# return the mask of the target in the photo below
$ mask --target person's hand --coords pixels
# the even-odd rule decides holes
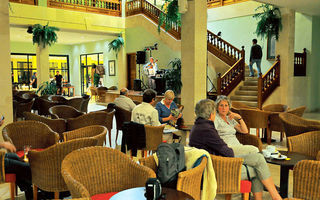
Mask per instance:
[[[1,146],[6,149],[10,152],[16,152],[16,148],[12,143],[8,142],[5,142],[1,143],[0,147]]]
[[[176,120],[176,119],[174,116],[173,117],[171,113],[168,117],[168,121],[172,120]]]
[[[241,119],[241,116],[238,114],[230,111],[229,115],[228,116],[230,120],[234,119],[238,120]]]

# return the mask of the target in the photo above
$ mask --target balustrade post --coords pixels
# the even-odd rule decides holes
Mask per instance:
[[[278,86],[280,86],[280,72],[281,66],[280,55],[277,55],[277,59],[278,65],[276,72],[277,82]]]
[[[141,10],[142,14],[144,9],[144,3],[143,5],[144,0],[140,0]]]
[[[258,108],[261,109],[262,109],[262,94],[263,86],[262,75],[260,72],[258,80]]]
[[[242,79],[244,82],[245,78],[245,53],[244,46],[240,47],[242,48],[241,52],[241,56],[243,59],[241,66],[241,67],[243,71]]]
[[[119,15],[121,18],[122,14],[122,4],[121,0],[119,0],[119,5],[118,3],[119,7]]]
[[[221,73],[218,73],[217,82],[217,95],[221,95]]]

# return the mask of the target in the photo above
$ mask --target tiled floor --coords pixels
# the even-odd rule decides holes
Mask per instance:
[[[272,144],[276,146],[278,150],[287,150],[286,146],[286,142],[285,138],[281,143],[280,140],[280,133],[278,132],[273,132],[272,135],[273,139],[276,139],[276,142],[272,143]],[[268,164],[272,175],[272,177],[276,185],[279,185],[280,181],[280,167],[276,165]],[[10,200],[9,184],[0,184],[0,200]],[[94,103],[90,103],[89,106],[88,110],[91,111],[95,111],[99,110],[104,109],[106,105],[100,104],[98,105]],[[305,113],[304,117],[306,118],[320,120],[320,113]],[[115,148],[116,146],[115,142],[116,132],[116,128],[115,119],[113,123],[113,128],[111,132],[112,134],[112,147]],[[292,182],[293,184],[292,176],[292,172],[290,169],[289,180],[289,197],[292,197]],[[269,194],[265,191],[263,194],[263,199],[267,200],[271,199]],[[16,200],[24,200],[24,194],[20,192],[19,193],[18,197],[16,197]],[[238,195],[234,195],[233,194],[232,199],[241,199],[241,195],[240,194]],[[120,133],[116,144],[120,144],[122,136],[120,131]],[[221,195],[217,195],[216,199],[221,200],[225,197]],[[252,134],[256,134],[256,130],[251,128],[250,133]],[[267,144],[264,144],[264,149],[266,145]]]

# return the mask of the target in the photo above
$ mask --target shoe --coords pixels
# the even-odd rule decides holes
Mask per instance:
[[[249,75],[249,77],[254,77],[254,75]]]

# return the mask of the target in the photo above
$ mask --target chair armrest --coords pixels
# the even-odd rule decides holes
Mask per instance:
[[[212,160],[213,167],[215,172],[217,183],[217,193],[220,194],[226,194],[239,193],[240,191],[241,171],[241,167],[243,162],[243,158],[225,157],[210,155]]]
[[[316,158],[317,161],[320,161],[320,151],[318,151]]]
[[[91,200],[91,197],[88,191],[83,184],[82,184],[75,179],[71,176],[70,175],[67,171],[62,168],[62,173],[61,173],[64,180],[69,189],[72,196],[72,198],[90,198]]]
[[[150,168],[156,173],[157,173],[157,166],[153,156],[148,156],[150,157],[144,158],[139,159],[140,164]]]
[[[4,183],[5,181],[5,168],[4,164],[5,152],[1,151],[0,152],[0,183]]]
[[[237,138],[241,144],[246,145],[252,145],[258,148],[260,153],[262,150],[262,142],[260,138],[255,135],[247,134],[245,134],[239,133],[237,131],[236,136]]]

